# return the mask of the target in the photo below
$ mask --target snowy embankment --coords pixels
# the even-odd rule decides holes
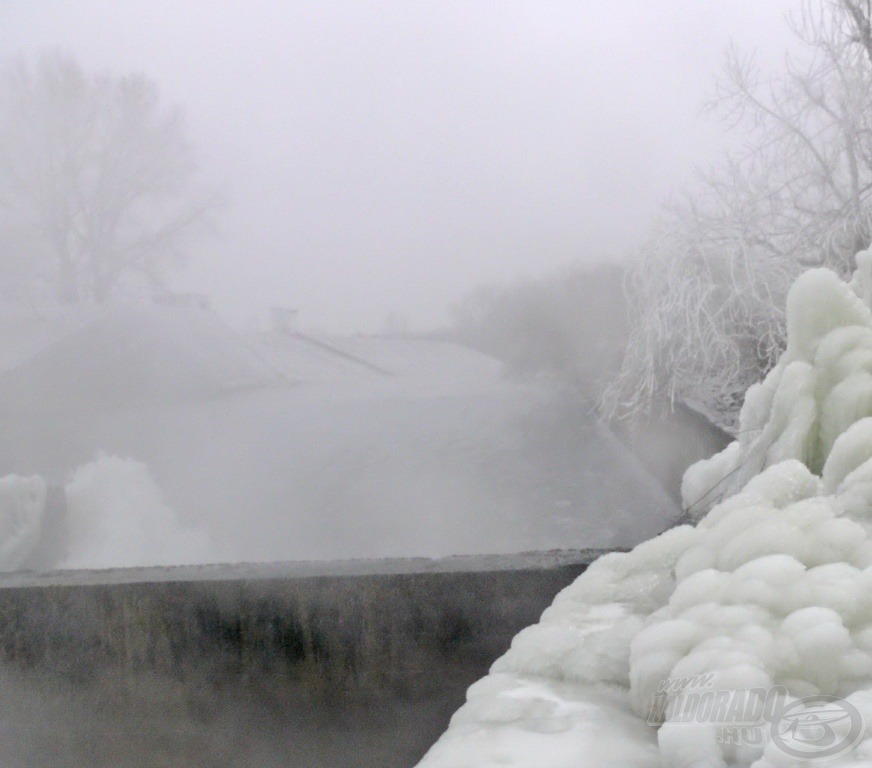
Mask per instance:
[[[787,300],[788,346],[777,367],[747,394],[738,440],[716,457],[693,466],[684,477],[685,504],[699,514],[715,499],[721,500],[695,527],[679,526],[625,554],[606,555],[557,597],[538,624],[521,632],[487,677],[470,687],[466,704],[453,717],[450,727],[420,763],[421,768],[476,768],[522,766],[532,768],[742,766],[764,768],[806,765],[801,757],[822,758],[828,750],[841,753],[826,765],[872,766],[872,309],[872,250],[857,255],[858,271],[849,285],[827,270],[813,270],[799,277]],[[833,704],[841,716],[828,725],[816,710],[820,703],[797,699],[820,694],[846,698]],[[705,712],[693,706],[722,691],[725,707]],[[791,722],[817,725],[817,736]]]

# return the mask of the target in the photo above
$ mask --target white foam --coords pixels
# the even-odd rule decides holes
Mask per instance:
[[[66,487],[67,503],[68,557],[62,568],[99,568],[202,563],[214,560],[214,549],[204,533],[182,525],[175,514],[163,501],[160,491],[144,464],[132,460],[104,455],[76,470]]]

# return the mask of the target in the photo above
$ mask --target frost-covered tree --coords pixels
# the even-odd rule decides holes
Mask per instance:
[[[621,373],[604,397],[603,408],[609,416],[646,412],[654,404],[682,401],[695,406],[726,427],[732,424],[746,388],[771,368],[784,345],[784,304],[786,292],[796,275],[809,266],[828,266],[844,276],[853,268],[853,255],[872,239],[872,44],[870,0],[833,0],[827,3],[807,2],[790,24],[803,45],[801,53],[787,58],[784,72],[764,78],[752,59],[731,51],[711,105],[734,130],[744,130],[744,149],[731,154],[698,184],[667,206],[628,274],[627,284],[633,316],[633,330]]]
[[[462,342],[502,361],[510,375],[525,377],[546,377],[565,387],[581,400],[596,402],[607,383],[619,367],[627,335],[627,313],[622,290],[622,270],[615,265],[602,264],[593,266],[573,266],[539,278],[522,280],[510,285],[483,284],[462,297],[452,308],[455,337]]]
[[[38,285],[62,302],[103,302],[124,277],[137,272],[152,283],[160,283],[167,267],[182,256],[186,239],[202,225],[211,198],[195,190],[195,166],[179,110],[162,104],[155,84],[142,75],[118,76],[86,73],[72,58],[58,54],[45,56],[32,66],[21,58],[8,63],[0,71],[0,263],[6,276],[6,288],[18,291]]]

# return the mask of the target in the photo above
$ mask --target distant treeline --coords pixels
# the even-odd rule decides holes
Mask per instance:
[[[628,334],[628,312],[622,284],[624,269],[611,263],[589,266],[576,265],[541,277],[519,280],[509,284],[483,284],[469,292],[452,306],[453,336],[456,340],[502,361],[508,375],[550,378],[593,403],[599,400],[602,390],[614,377],[621,364]]]

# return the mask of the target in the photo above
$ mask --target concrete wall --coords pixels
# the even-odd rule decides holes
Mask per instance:
[[[140,738],[143,728],[166,746],[168,724],[144,724],[142,712],[172,712],[175,724],[206,718],[190,738],[160,759],[179,761],[182,748],[186,766],[205,753],[206,735],[219,723],[257,722],[257,727],[239,727],[236,752],[241,754],[267,739],[277,766],[306,739],[321,745],[321,763],[309,753],[309,765],[395,765],[412,765],[444,728],[451,713],[462,703],[466,686],[485,673],[493,660],[507,649],[513,634],[536,620],[557,592],[579,575],[600,552],[588,551],[468,558],[196,567],[15,575],[0,579],[0,664],[23,678],[55,681],[64,696],[77,697],[83,716],[74,727],[99,728],[87,718],[108,718],[122,733],[119,743],[139,743],[125,731],[127,720]],[[104,764],[144,766],[144,754],[157,755],[155,744],[113,752]],[[113,714],[99,710],[109,691],[122,702]],[[367,749],[347,748],[365,731]],[[321,744],[322,734],[338,722],[335,738]],[[101,757],[88,753],[89,765],[101,765]],[[228,755],[220,756],[226,766],[235,764]],[[269,722],[269,737],[260,731]],[[261,756],[260,766],[273,764]]]

